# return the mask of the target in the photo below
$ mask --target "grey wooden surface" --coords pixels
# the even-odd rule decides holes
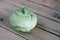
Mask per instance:
[[[23,7],[21,6],[25,4],[29,7],[29,8],[35,12],[37,12],[37,13],[46,17],[57,21],[60,22],[60,19],[53,17],[53,16],[56,11],[59,15],[60,14],[59,11],[57,11],[55,10],[42,5],[40,5],[30,1],[31,0],[17,0],[19,1],[10,0],[9,2],[16,5],[19,6]],[[8,0],[6,0],[6,1],[7,1]],[[13,2],[14,2],[15,3],[13,3]]]
[[[17,35],[15,35],[15,34],[8,31],[0,26],[0,40],[27,40]]]
[[[14,35],[17,34],[23,36],[25,39],[28,39],[28,40],[60,40],[60,37],[58,37],[54,35],[49,33],[38,28],[37,27],[33,29],[30,33],[22,33],[22,32],[14,31],[3,25],[1,25],[3,30],[7,29],[8,31],[10,31],[10,32],[14,32],[12,33],[12,37],[15,36],[17,40],[17,37]],[[3,39],[6,37],[7,40],[8,39],[11,38],[10,40],[14,38],[11,38],[11,36],[8,36],[9,38],[7,38],[7,35],[6,34],[3,35],[1,34],[2,36],[5,36],[4,38],[2,37]],[[2,32],[6,32],[6,31],[2,31]],[[13,35],[13,33],[16,33]],[[6,33],[8,34],[9,32]],[[19,37],[18,38],[20,40]],[[4,28],[4,29],[3,28]],[[14,39],[15,39],[15,38]]]
[[[60,11],[60,0],[29,0],[31,1],[44,5],[50,7],[48,8],[52,8]]]
[[[2,5],[0,8],[2,10],[8,13],[11,13],[13,11],[24,6],[25,3],[29,9],[37,13],[36,14],[41,15],[36,17],[38,17],[38,23],[44,26],[43,26],[51,29],[57,32],[60,33],[60,19],[58,19],[54,17],[53,16],[55,12],[56,12],[60,14],[59,12],[53,9],[50,9],[51,8],[45,7],[45,6],[41,6],[41,5],[34,3],[30,1],[27,1],[27,0],[17,0],[17,1],[14,1],[14,0],[3,0],[3,2],[1,2],[1,5]],[[5,7],[4,5],[6,5]],[[8,2],[8,1],[10,1]],[[7,4],[7,3],[9,3]],[[7,7],[7,6],[9,6]],[[3,6],[3,7],[2,6]],[[12,10],[11,10],[12,9]],[[41,16],[41,17],[40,17]]]
[[[22,7],[24,7],[25,3],[29,9],[35,12],[36,12],[37,15],[37,18],[38,18],[38,24],[43,25],[44,26],[44,28],[47,28],[50,29],[52,31],[57,34],[60,35],[59,33],[60,33],[60,19],[54,18],[54,17],[52,17],[52,14],[54,14],[54,12],[59,12],[53,9],[50,9],[50,8],[35,3],[28,0],[0,0],[0,17],[2,17],[5,20],[3,22],[0,21],[0,25],[1,25],[1,27],[3,27],[3,28],[0,28],[2,30],[0,31],[0,37],[1,37],[1,40],[5,40],[5,39],[8,40],[9,38],[10,40],[20,40],[21,39],[21,40],[24,40],[25,37],[26,39],[29,39],[29,40],[60,40],[60,38],[57,36],[45,31],[38,28],[38,26],[36,26],[36,28],[35,28],[30,33],[22,33],[22,32],[18,32],[18,31],[16,31],[11,28],[11,25],[10,25],[8,20],[11,13],[17,9]],[[7,34],[12,34],[10,36],[7,36]],[[4,30],[7,29],[10,30],[10,31]],[[21,37],[22,35],[24,38]],[[13,33],[11,33],[11,30]],[[2,32],[5,34],[2,34]],[[18,35],[21,35],[20,37]],[[53,20],[55,20],[54,22]],[[39,26],[40,28],[41,26]],[[17,36],[16,34],[18,34]],[[53,19],[53,20],[50,19]],[[16,34],[13,34],[16,33]],[[4,29],[4,28],[6,28]],[[2,35],[2,36],[1,36]],[[15,35],[16,35],[16,36]],[[5,37],[6,36],[6,37]],[[15,37],[14,36],[15,36]],[[3,39],[2,39],[3,38]],[[15,39],[16,38],[16,39]]]

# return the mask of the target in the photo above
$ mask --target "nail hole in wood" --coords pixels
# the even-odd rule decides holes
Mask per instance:
[[[0,18],[0,21],[3,21],[3,18]]]

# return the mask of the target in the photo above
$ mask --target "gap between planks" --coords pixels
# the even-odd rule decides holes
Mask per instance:
[[[50,19],[49,22],[48,22],[48,19],[45,18],[42,18],[43,19],[43,22],[40,22],[40,25],[41,23],[45,26],[47,27],[47,26],[53,28],[55,30],[56,29],[57,31],[59,31],[59,25],[60,23],[57,23],[52,21]],[[10,4],[13,4],[13,3],[16,4],[15,6],[17,5],[19,8],[20,6],[18,6],[18,4],[16,4],[18,2],[14,3],[13,1],[11,2],[11,1],[9,1],[10,2]],[[47,15],[43,14],[41,11],[45,12],[45,10],[44,11],[43,10],[40,11],[40,13],[44,15],[47,16]],[[53,12],[54,11],[55,12],[55,10],[51,10],[51,11],[46,11],[47,13],[52,11]],[[41,18],[38,18],[38,20],[41,20]],[[26,4],[30,3],[31,4],[31,2],[26,3]],[[44,8],[43,6],[40,7]],[[45,9],[48,9],[48,8],[45,8]],[[53,25],[52,25],[52,22],[53,22]],[[32,3],[33,5],[34,3]],[[22,5],[21,7],[23,7]],[[49,24],[51,25],[49,26]],[[55,24],[56,26],[54,26]],[[58,28],[56,28],[57,26]],[[23,4],[23,3],[20,3]],[[20,2],[20,1],[18,3]],[[44,24],[44,23],[46,23]],[[45,25],[45,24],[47,24]],[[6,1],[7,2],[7,1]],[[23,2],[23,1],[22,1]],[[25,2],[25,1],[24,1]],[[34,6],[33,7],[34,7]],[[9,10],[10,10],[10,9]],[[5,10],[4,11],[5,11]],[[9,13],[9,12],[8,12]],[[39,12],[38,13],[39,13]],[[49,16],[49,15],[48,15]],[[51,17],[52,18],[52,17]],[[45,21],[44,21],[45,20]],[[46,20],[47,20],[47,21]],[[45,22],[46,21],[46,22]],[[48,23],[47,22],[48,22]],[[54,27],[55,27],[55,28]],[[58,30],[57,30],[58,29]]]

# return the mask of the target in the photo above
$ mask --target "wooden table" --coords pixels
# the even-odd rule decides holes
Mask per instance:
[[[60,40],[60,15],[59,17],[60,13],[60,1],[58,0],[59,1],[55,0],[0,0],[0,18],[3,18],[3,21],[0,20],[0,40]],[[11,13],[17,9],[24,7],[24,5],[27,5],[28,8],[33,11],[37,14],[38,22],[37,26],[29,33],[18,32],[18,31],[12,29],[12,27],[9,23],[9,20],[8,20]],[[56,15],[57,15],[57,16],[56,17]]]

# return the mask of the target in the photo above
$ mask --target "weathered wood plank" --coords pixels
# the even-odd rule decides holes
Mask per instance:
[[[15,35],[15,34],[8,31],[3,28],[0,27],[0,40],[27,40],[17,35]]]
[[[38,27],[37,29],[37,27],[33,29],[30,33],[24,33],[16,31],[14,31],[8,28],[8,26],[1,25],[3,26],[3,28],[7,29],[16,34],[21,35],[24,37],[29,39],[30,40],[49,40],[47,39],[52,40],[60,40],[60,38],[54,35],[44,31],[39,29]],[[6,25],[6,24],[5,23],[5,25]]]
[[[10,27],[11,28],[10,31],[12,28],[12,27],[9,23],[9,19],[8,21],[9,17],[8,18],[9,14],[8,16],[4,13],[1,13],[0,11],[0,17],[1,17],[5,20],[2,22],[1,20],[0,23],[3,27],[8,28],[8,31]],[[24,33],[20,32],[21,33],[16,33],[22,36],[27,39],[35,40],[39,40],[41,39],[37,36],[32,34],[26,33],[28,34]],[[4,16],[4,14],[5,14],[5,15]]]
[[[59,27],[59,24],[48,19],[45,18],[37,15],[37,18],[38,18],[38,22],[40,25],[44,26],[43,28],[48,29],[48,31],[50,31],[56,34],[60,35],[59,33],[60,33],[60,31],[59,31],[60,29],[58,28],[57,27]],[[0,21],[1,24],[6,24],[6,25],[10,25],[7,23],[6,22],[9,22],[8,18],[9,19],[9,14],[7,13],[0,12],[0,18],[3,18],[4,21],[3,22],[2,21]],[[55,24],[58,24],[55,26]],[[51,24],[54,23],[54,24]],[[50,26],[52,26],[50,27]],[[56,27],[56,26],[58,26]],[[8,17],[7,16],[8,16]],[[53,25],[54,25],[54,26]],[[57,30],[58,29],[58,30]]]
[[[39,28],[36,28],[31,31],[31,33],[22,33],[22,32],[19,32],[16,34],[23,35],[25,37],[29,39],[32,39],[32,40],[48,40],[49,39],[49,40],[59,40],[60,38],[52,34],[49,33],[48,32],[46,32],[39,29]],[[11,13],[13,11],[18,8],[10,4],[8,5],[8,3],[3,2],[5,6],[6,5],[6,6],[3,7],[3,5],[1,6],[1,10],[3,10],[3,12],[2,13],[0,13],[0,17],[3,17],[4,21],[2,22],[0,21],[0,24],[3,24],[3,27],[6,27],[7,28],[8,27],[8,28],[11,28],[12,30],[11,25],[10,25],[8,20],[9,18],[8,17]],[[39,21],[38,21],[39,22],[41,19],[39,19],[41,16],[39,16],[39,17],[37,16]],[[4,10],[4,9],[7,9],[7,10]],[[3,13],[4,11],[5,13]],[[13,9],[11,10],[11,9]],[[8,6],[7,5],[8,5]],[[10,5],[10,6],[9,5]],[[8,7],[9,7],[9,8]],[[3,9],[2,9],[3,8]],[[44,19],[45,20],[45,19]],[[45,21],[44,22],[45,22]],[[15,31],[14,31],[15,32]],[[17,32],[17,31],[16,32]]]
[[[19,1],[13,0],[8,1],[13,4],[15,3],[17,6],[17,4],[22,5],[26,4],[30,9],[36,12],[41,15],[45,16],[46,17],[54,20],[60,22],[60,17],[58,17],[58,13],[59,15],[60,13],[60,12],[57,11],[49,8],[47,7],[42,6],[38,4],[32,2],[28,0],[17,0]],[[57,14],[57,16],[56,17],[52,17],[56,14]],[[6,1],[7,1],[8,0],[6,0]]]
[[[32,8],[33,11],[34,11],[33,9],[36,9],[36,11],[38,11],[37,13],[41,14],[41,15],[45,15],[45,16],[50,17],[52,18],[52,16],[50,16],[50,14],[54,14],[52,12],[56,12],[56,10],[53,10],[45,7],[47,7],[39,6],[38,4],[32,3],[30,2],[23,1],[23,2],[26,2],[27,5]],[[43,17],[40,17],[38,16],[38,23],[46,27],[54,30],[60,32],[60,23],[54,22],[55,21],[50,20]],[[1,7],[1,10],[3,8],[3,11],[7,12],[8,13],[12,12],[14,10],[18,7],[14,6],[10,4],[11,6],[13,6],[13,7],[11,7],[8,5],[8,6],[6,6],[7,8],[4,7]],[[37,9],[37,6],[38,6],[38,8],[41,7],[39,10]],[[7,3],[3,3],[7,5]],[[4,10],[4,9],[7,9],[7,10]],[[18,3],[20,5],[19,2]],[[57,18],[56,20],[58,20]],[[11,10],[12,9],[12,11]],[[11,2],[11,1],[10,1]],[[20,2],[21,2],[21,1]],[[16,2],[17,3],[17,2]],[[28,5],[29,4],[29,5]],[[33,5],[32,4],[33,4]],[[3,5],[2,5],[3,6]],[[18,6],[18,5],[17,5]],[[8,8],[9,7],[9,8]],[[60,21],[60,20],[59,20]]]
[[[46,7],[40,5],[29,1],[23,0],[13,1],[15,0],[10,0],[9,2],[13,4],[16,3],[14,4],[18,5],[16,4],[21,5],[22,5],[26,4],[31,10],[36,12],[41,15],[49,19],[50,17],[50,19],[60,23],[60,18],[58,16],[54,17],[56,13],[59,14],[60,14],[60,12],[57,11]],[[13,2],[14,2],[15,3],[13,3]]]
[[[54,9],[60,10],[60,4],[59,0],[28,0],[31,1],[44,5],[50,7]]]
[[[0,10],[10,12],[13,10],[17,9],[17,7],[14,7],[14,4],[13,6],[10,4],[3,1],[0,1]],[[10,8],[11,11],[9,11]]]
[[[45,27],[46,28],[51,29],[49,30],[56,31],[58,33],[60,33],[60,23],[57,23],[53,21],[40,16],[36,16],[38,17],[38,24],[39,24]]]
[[[60,0],[55,0],[58,1],[60,2]]]
[[[13,5],[15,2],[16,6],[17,4],[21,5],[20,4],[24,5],[25,4],[32,10],[38,13],[39,14],[44,16],[49,19],[50,18],[52,20],[56,20],[54,21],[60,22],[60,17],[59,19],[58,14],[60,14],[60,12],[57,11],[43,6],[39,5],[29,1],[23,0],[16,1],[12,0],[13,1],[10,0],[9,3],[10,1]],[[56,17],[52,17],[56,14],[58,15]]]

